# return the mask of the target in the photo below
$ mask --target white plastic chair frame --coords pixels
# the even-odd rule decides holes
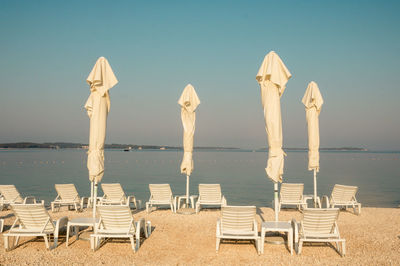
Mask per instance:
[[[31,200],[35,205],[36,203],[36,199],[32,196],[30,196],[23,198],[22,197],[16,188],[15,185],[0,185],[0,193],[2,196],[0,199],[0,205],[4,207],[6,207],[11,204],[14,203],[19,203],[24,204],[28,203],[28,200]]]
[[[45,241],[45,245],[47,249],[52,249],[57,247],[59,232],[61,228],[67,225],[68,221],[68,217],[63,217],[54,222],[51,218],[43,204],[11,204],[11,208],[15,215],[16,219],[11,228],[7,233],[3,234],[4,238],[4,246],[7,251],[14,249],[18,245],[19,237],[29,237],[34,236],[39,237],[43,237]],[[11,248],[9,244],[9,237],[15,237],[14,245]],[[51,247],[49,243],[51,240],[51,235],[53,235],[53,244]]]
[[[303,196],[304,184],[298,183],[282,183],[281,185],[279,201],[278,209],[280,212],[282,204],[283,205],[294,205],[300,210],[301,208],[305,208],[307,206],[307,202],[305,200]]]
[[[143,218],[136,222],[135,222],[130,209],[128,205],[98,205],[97,211],[100,217],[100,220],[95,229],[95,233],[91,235],[91,246],[92,250],[96,251],[100,247],[102,238],[129,238],[130,240],[133,251],[135,252],[139,249],[140,245],[140,236],[142,231],[147,239],[148,237],[148,231],[152,229],[146,228],[146,224],[147,224]]]
[[[171,209],[172,212],[176,212],[176,201],[177,197],[174,198],[169,184],[149,184],[150,194],[151,194],[148,202],[146,202],[146,210],[148,214],[151,210],[153,205],[169,205]]]
[[[137,201],[135,196],[133,195],[127,197],[120,183],[103,183],[101,184],[104,195],[100,200],[100,204],[105,205],[128,205],[132,202],[137,210],[141,208],[140,200]]]
[[[221,209],[221,218],[217,220],[216,237],[216,251],[218,252],[221,240],[223,239],[227,239],[254,240],[256,248],[258,253],[260,253],[260,238],[258,235],[258,228],[256,218],[256,206],[223,206]]]
[[[78,193],[74,184],[55,184],[55,188],[58,194],[56,198],[51,203],[51,209],[53,213],[54,212],[57,205],[58,207],[58,211],[63,206],[68,206],[69,210],[70,206],[74,206],[74,207],[77,212],[83,210],[83,208],[85,200],[88,201],[88,198],[82,197],[81,199]]]
[[[222,207],[227,205],[227,202],[225,198],[222,194],[221,192],[221,188],[220,184],[199,184],[199,197],[196,203],[196,213],[200,212],[201,206],[202,205],[211,205],[218,206]]]
[[[352,207],[355,214],[360,215],[361,213],[361,203],[357,202],[357,200],[355,196],[357,192],[358,188],[357,186],[351,186],[335,184],[330,197],[329,199],[326,195],[323,197],[323,201],[327,203],[326,204],[327,208],[344,207],[347,209],[347,207],[351,206]]]
[[[329,243],[333,242],[336,243],[336,247],[341,256],[345,256],[345,239],[340,237],[339,229],[337,223],[339,212],[338,208],[321,209],[317,208],[311,208],[303,210],[303,219],[298,224],[294,218],[292,221],[292,225],[294,229],[295,248],[298,254],[301,254],[302,248],[304,242],[324,242]]]

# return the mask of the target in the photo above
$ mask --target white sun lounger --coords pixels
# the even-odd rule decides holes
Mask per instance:
[[[361,213],[361,203],[357,202],[357,200],[355,196],[358,189],[358,187],[356,186],[351,186],[335,184],[330,197],[329,199],[326,195],[323,197],[323,201],[325,201],[328,208],[343,207],[348,208],[346,207],[351,206],[356,214],[360,215]]]
[[[150,194],[151,194],[148,202],[146,202],[146,210],[148,214],[151,210],[153,205],[168,205],[172,208],[171,209],[172,212],[176,212],[176,197],[174,198],[169,184],[149,184]]]
[[[220,184],[199,184],[199,197],[196,203],[196,213],[200,212],[201,206],[202,205],[211,205],[218,206],[222,207],[227,205],[226,198],[222,195],[221,190]]]
[[[100,204],[107,205],[128,205],[129,207],[130,202],[133,202],[136,209],[140,209],[141,207],[140,200],[137,201],[134,195],[132,195],[127,197],[120,183],[103,183],[101,184],[104,195],[100,200]]]
[[[338,218],[339,214],[339,209],[337,208],[322,209],[316,208],[312,208],[303,210],[303,220],[298,224],[295,219],[292,220],[292,224],[294,228],[295,234],[295,247],[298,254],[301,254],[303,242],[336,242],[337,249],[342,256],[345,256],[345,239],[340,237],[339,229],[337,223]],[[341,243],[341,249],[339,243]]]
[[[75,210],[78,211],[83,210],[83,205],[86,198],[87,201],[87,198],[83,197],[81,199],[78,193],[74,184],[55,184],[55,188],[58,194],[57,196],[51,204],[51,208],[53,213],[57,205],[59,210],[61,206],[68,206],[69,209],[71,207],[69,206],[74,206]]]
[[[131,243],[132,248],[134,252],[139,249],[140,245],[140,236],[143,231],[146,238],[149,236],[148,232],[150,232],[151,228],[146,228],[146,224],[147,224],[143,218],[136,222],[135,222],[129,206],[125,205],[99,205],[97,208],[98,215],[99,213],[100,220],[95,229],[95,233],[91,235],[91,247],[95,252],[100,246],[102,238],[129,238]],[[134,246],[136,241],[136,247]]]
[[[68,222],[68,217],[63,217],[54,222],[48,213],[43,204],[11,204],[11,208],[15,215],[16,219],[13,224],[11,228],[7,233],[3,234],[4,238],[4,246],[7,251],[14,248],[18,243],[20,237],[29,237],[36,236],[43,237],[45,241],[46,248],[51,249],[57,247],[59,231],[62,227],[66,226]],[[14,244],[11,248],[9,245],[9,237],[16,237]],[[54,238],[54,244],[50,247],[49,243],[51,234]]]
[[[258,254],[260,251],[260,239],[258,235],[258,230],[256,218],[256,206],[225,206],[221,208],[221,218],[217,220],[216,239],[216,251],[220,250],[219,249],[221,239],[227,239],[254,240]]]
[[[280,212],[282,204],[283,205],[295,205],[298,209],[307,207],[307,204],[303,196],[304,184],[298,183],[300,184],[292,183],[282,183],[281,185],[279,201],[279,205],[278,207]]]
[[[2,196],[0,200],[3,207],[5,207],[13,203],[26,203],[29,201],[27,200],[32,200],[33,203],[37,203],[35,198],[31,196],[23,198],[22,197],[16,188],[15,185],[0,185],[0,193]]]

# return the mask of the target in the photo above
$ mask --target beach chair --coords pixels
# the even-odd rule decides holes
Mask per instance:
[[[140,209],[140,200],[137,201],[134,195],[132,195],[127,197],[122,187],[119,183],[103,183],[101,184],[104,195],[100,200],[100,204],[105,205],[128,205],[132,202],[134,205],[136,209]]]
[[[222,207],[227,205],[226,198],[222,195],[221,190],[220,184],[199,184],[199,197],[196,203],[196,213],[200,212],[201,206],[202,205],[211,205],[218,206]]]
[[[282,204],[283,205],[295,205],[298,209],[307,207],[307,203],[303,196],[304,184],[286,183],[282,183],[281,185],[278,209],[280,212]]]
[[[51,209],[53,213],[54,211],[56,206],[58,206],[58,210],[63,206],[68,206],[69,210],[70,206],[74,206],[75,210],[78,211],[82,211],[83,209],[85,199],[87,203],[88,198],[82,197],[81,199],[78,193],[74,184],[55,184],[55,188],[58,194],[56,198],[51,203]]]
[[[0,185],[0,193],[2,196],[0,200],[3,207],[7,207],[9,205],[13,203],[20,203],[24,204],[29,202],[27,201],[33,202],[31,203],[36,203],[36,199],[34,197],[30,196],[23,198],[22,197],[16,188],[15,185]]]
[[[323,201],[326,202],[326,205],[328,208],[343,207],[347,208],[349,206],[353,207],[354,213],[360,215],[361,213],[361,203],[357,202],[357,200],[355,196],[357,192],[358,188],[357,186],[350,186],[335,184],[330,197],[326,196],[326,194],[323,198]]]
[[[260,239],[258,235],[258,230],[256,218],[256,206],[223,206],[221,209],[221,218],[217,220],[216,239],[216,251],[218,252],[221,240],[223,239],[248,240],[254,240],[258,254],[260,251]]]
[[[146,224],[147,224],[143,218],[136,222],[135,222],[132,214],[130,209],[128,205],[100,205],[97,207],[97,211],[100,218],[99,222],[96,226],[94,231],[95,233],[91,235],[91,246],[92,250],[96,250],[100,247],[101,243],[101,239],[106,238],[129,238],[131,243],[132,248],[134,252],[139,249],[140,245],[140,236],[143,231],[146,238],[148,237],[150,232],[151,228],[146,228]],[[134,246],[136,241],[136,247]]]
[[[171,209],[172,212],[176,212],[176,197],[174,198],[169,184],[149,184],[150,194],[151,194],[148,202],[146,202],[146,210],[148,214],[151,210],[153,205],[169,205]]]
[[[44,238],[46,247],[47,249],[51,249],[57,247],[58,238],[60,229],[67,225],[68,221],[68,217],[63,217],[54,222],[43,205],[44,204],[15,204],[11,203],[10,206],[16,218],[11,228],[7,233],[3,234],[4,238],[4,246],[7,252],[17,246],[20,237],[30,237],[35,236]],[[11,248],[9,244],[9,237],[15,237],[14,245]],[[53,246],[49,245],[51,235],[53,235]]]
[[[304,242],[329,242],[327,243],[335,242],[337,247],[338,252],[343,256],[345,256],[345,239],[341,238],[339,233],[339,229],[337,223],[338,218],[339,214],[339,209],[337,208],[320,209],[318,208],[303,209],[303,218],[301,222],[297,223],[295,219],[292,220],[292,226],[294,227],[295,235],[295,247],[298,254],[301,254],[302,248]],[[339,244],[339,243],[341,243],[341,248]]]

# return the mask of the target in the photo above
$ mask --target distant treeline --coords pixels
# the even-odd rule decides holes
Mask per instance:
[[[16,143],[6,143],[0,144],[0,148],[5,149],[63,149],[67,148],[84,149],[88,149],[88,144],[78,143],[59,142],[45,143],[21,142]],[[182,147],[170,146],[148,145],[126,144],[105,144],[105,149],[137,150],[146,149],[151,149],[172,150],[182,150]],[[208,150],[212,149],[217,150],[235,150],[239,148],[213,147],[195,147],[195,149],[202,150]]]

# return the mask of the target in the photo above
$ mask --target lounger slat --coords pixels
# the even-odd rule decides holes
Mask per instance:
[[[58,194],[63,201],[75,202],[78,203],[80,202],[80,198],[78,193],[74,184],[55,184],[55,188]]]
[[[122,186],[118,183],[102,183],[102,189],[104,193],[105,197],[106,200],[110,201],[121,202],[125,202],[126,200],[126,196],[124,191],[123,190]]]
[[[23,199],[18,191],[14,185],[0,185],[0,192],[4,199],[7,203],[22,203],[23,201]]]

